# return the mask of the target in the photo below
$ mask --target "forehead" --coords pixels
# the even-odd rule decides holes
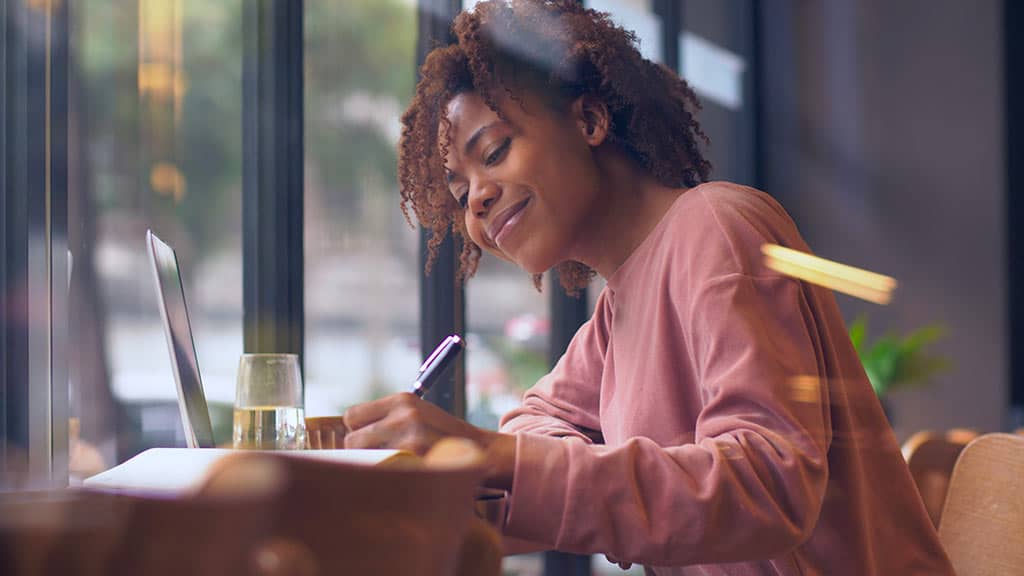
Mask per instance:
[[[464,92],[453,97],[446,106],[445,115],[450,123],[450,134],[445,123],[441,122],[438,130],[439,146],[445,143],[450,143],[449,155],[460,155],[462,146],[475,130],[499,120],[497,113],[489,108],[481,97],[475,92]]]
[[[454,127],[461,124],[483,121],[492,121],[497,118],[497,113],[488,106],[477,92],[464,92],[454,96],[449,102],[446,108],[446,115],[452,123]]]

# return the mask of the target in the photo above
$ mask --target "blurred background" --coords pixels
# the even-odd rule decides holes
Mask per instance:
[[[68,433],[57,415],[73,418],[72,434],[90,450],[88,460],[70,463],[71,483],[151,447],[184,445],[172,373],[142,238],[150,228],[178,250],[198,355],[218,441],[228,441],[237,362],[245,343],[244,245],[254,233],[243,210],[246,167],[274,157],[247,151],[246,111],[255,89],[244,71],[252,61],[261,73],[285,67],[253,52],[245,37],[254,30],[272,30],[270,48],[301,64],[301,103],[291,103],[300,139],[270,145],[299,153],[295,176],[278,191],[301,208],[301,239],[273,252],[301,269],[300,324],[307,416],[341,414],[348,406],[407,388],[429,342],[424,342],[421,237],[399,211],[395,167],[400,115],[411,97],[426,34],[439,38],[454,13],[473,2],[430,0],[303,0],[285,9],[302,22],[284,32],[266,19],[289,0],[195,0],[3,0],[4,87],[5,247],[4,289],[6,422],[33,439],[42,417],[44,438]],[[587,0],[638,35],[641,52],[687,77],[704,103],[700,119],[711,140],[712,177],[758,186],[782,201],[817,255],[893,276],[901,283],[891,304],[885,307],[837,295],[848,323],[867,326],[862,352],[900,440],[921,429],[971,428],[984,432],[1022,427],[1024,370],[1012,359],[1021,341],[1012,291],[1024,267],[1012,224],[1021,211],[1010,192],[1021,180],[1010,156],[1022,137],[1011,61],[1019,68],[1021,44],[1005,36],[1015,15],[1010,0],[940,0],[829,2],[734,0]],[[541,294],[517,268],[487,257],[464,291],[445,278],[469,346],[455,380],[458,411],[475,424],[490,428],[551,365],[554,333],[567,329],[550,282]],[[64,127],[63,155],[47,156],[45,171],[64,170],[58,180],[32,183],[32,163],[20,164],[20,149],[39,150],[45,133]],[[57,81],[18,83],[18,65],[44,62]],[[600,559],[566,564],[561,573],[620,573]],[[535,557],[506,561],[509,574],[541,573],[545,561]],[[14,364],[18,334],[48,358]],[[585,317],[602,285],[598,279],[576,307],[575,323]],[[54,394],[41,397],[15,380],[35,381],[40,370]],[[31,305],[39,287],[57,301],[43,314]],[[45,95],[59,107],[38,109],[32,95]],[[893,374],[892,365],[912,356],[912,368]],[[19,405],[49,415],[18,417]],[[11,256],[21,238],[29,257]],[[48,202],[31,199],[37,183]]]

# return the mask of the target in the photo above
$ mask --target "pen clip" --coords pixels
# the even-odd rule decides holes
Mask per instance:
[[[422,363],[417,372],[421,375],[437,356],[442,352],[454,336],[450,335],[444,338],[441,342]]]

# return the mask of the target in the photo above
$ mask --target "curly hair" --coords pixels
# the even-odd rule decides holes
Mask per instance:
[[[414,97],[401,119],[403,127],[399,144],[398,173],[403,214],[411,225],[410,206],[423,227],[430,230],[426,268],[429,274],[440,244],[450,230],[462,240],[458,278],[461,282],[475,273],[482,251],[468,236],[461,209],[448,190],[443,167],[450,143],[451,123],[446,114],[447,104],[458,94],[475,91],[500,118],[505,118],[496,102],[502,93],[523,106],[522,90],[537,94],[545,104],[557,110],[584,94],[599,98],[608,108],[610,122],[609,139],[664,185],[692,187],[708,179],[711,167],[700,151],[700,142],[709,142],[693,115],[701,106],[691,88],[671,69],[644,59],[636,47],[636,35],[612,23],[608,14],[584,8],[575,0],[486,0],[457,16],[452,27],[456,43],[432,50],[424,61]],[[583,263],[567,261],[556,267],[562,285],[572,294],[585,287],[595,273]],[[540,290],[540,275],[534,275],[534,285]],[[445,141],[439,141],[439,134],[447,134]]]

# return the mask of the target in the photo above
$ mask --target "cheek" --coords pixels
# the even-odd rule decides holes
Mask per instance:
[[[471,240],[479,246],[484,247],[482,235],[483,235],[483,227],[480,225],[478,220],[469,216],[468,211],[463,213],[464,224],[467,232]]]
[[[479,247],[489,252],[494,253],[494,251],[486,242],[485,228],[483,223],[479,219],[471,217],[466,212],[463,216],[467,233],[472,241]]]
[[[465,227],[470,239],[479,247],[483,250],[503,260],[512,261],[507,255],[495,247],[486,242],[485,225],[478,219],[464,215]]]

